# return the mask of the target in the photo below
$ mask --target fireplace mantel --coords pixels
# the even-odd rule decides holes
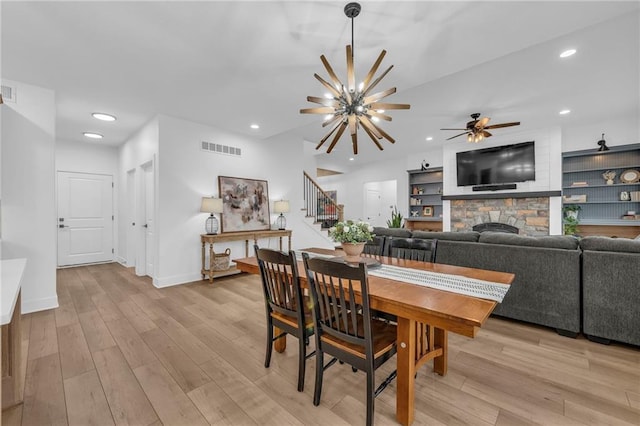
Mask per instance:
[[[469,200],[492,199],[519,198],[530,198],[553,197],[560,197],[562,194],[560,190],[556,191],[523,192],[512,192],[490,193],[478,193],[454,195],[443,195],[441,200]]]

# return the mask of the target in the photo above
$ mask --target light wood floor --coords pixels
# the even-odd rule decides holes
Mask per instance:
[[[24,404],[2,414],[2,425],[104,425],[115,424],[144,425],[255,425],[331,425],[364,423],[364,373],[352,373],[349,366],[337,364],[326,371],[323,397],[319,408],[312,405],[314,363],[309,361],[304,394],[296,392],[297,350],[292,339],[286,354],[273,354],[271,369],[264,369],[265,321],[259,277],[246,275],[220,279],[211,285],[204,281],[160,290],[154,288],[148,279],[138,277],[118,263],[58,270],[58,293],[60,308],[24,316],[24,351],[27,371]],[[444,378],[433,374],[429,364],[418,373],[416,392],[416,424],[531,425],[569,425],[640,424],[640,350],[622,345],[605,346],[584,340],[561,337],[550,330],[491,317],[475,340],[450,334],[449,374]],[[395,424],[395,387],[393,383],[376,400],[376,424]],[[396,364],[393,359],[378,372],[378,379],[385,377]]]

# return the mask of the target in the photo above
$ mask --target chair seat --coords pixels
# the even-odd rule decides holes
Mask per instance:
[[[377,358],[392,349],[396,343],[397,335],[397,329],[396,325],[376,320],[371,320],[371,330],[373,338],[373,350],[374,358]],[[342,349],[350,353],[363,359],[367,358],[366,357],[363,346],[350,343],[326,333],[321,336],[323,342]],[[363,335],[364,333],[362,320],[358,319],[358,335]]]

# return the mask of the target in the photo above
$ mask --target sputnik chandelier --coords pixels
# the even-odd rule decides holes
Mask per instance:
[[[381,120],[392,121],[392,117],[383,113],[387,110],[402,109],[410,109],[410,104],[383,103],[379,101],[397,91],[395,87],[380,92],[369,94],[394,66],[388,68],[378,77],[373,79],[387,51],[382,51],[364,79],[356,88],[354,68],[354,43],[353,38],[354,18],[358,16],[361,10],[360,4],[354,2],[346,5],[344,11],[346,16],[351,19],[351,28],[352,36],[351,45],[346,45],[347,83],[346,87],[336,75],[331,66],[324,55],[319,56],[333,84],[328,82],[316,73],[314,77],[330,92],[323,97],[308,96],[307,100],[313,103],[323,105],[320,107],[301,109],[302,114],[324,114],[325,118],[322,124],[323,127],[331,126],[329,131],[316,146],[317,151],[333,134],[333,138],[326,151],[330,154],[348,126],[352,141],[353,153],[358,155],[358,142],[357,133],[361,126],[378,148],[384,150],[380,142],[383,137],[391,143],[395,143],[394,139],[375,123]]]

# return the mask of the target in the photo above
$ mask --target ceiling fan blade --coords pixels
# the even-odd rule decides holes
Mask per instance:
[[[374,143],[378,148],[378,149],[382,151],[383,149],[382,145],[379,142],[377,137],[373,134],[370,129],[363,124],[363,128],[365,131],[369,136]]]
[[[396,87],[394,87],[384,91],[376,93],[370,96],[365,97],[363,100],[363,104],[366,105],[375,102],[388,96],[392,94],[396,93]]]
[[[347,127],[347,123],[342,122],[337,133],[336,134],[332,142],[328,148],[327,153],[331,152],[342,135]]]
[[[307,101],[318,104],[335,108],[339,106],[338,102],[332,99],[317,97],[311,96],[307,96]]]
[[[460,131],[465,130],[465,131],[469,129],[463,128],[443,128],[439,130],[458,130]]]
[[[392,117],[388,115],[379,112],[373,109],[369,109],[366,114],[369,118],[374,117],[385,120],[386,121],[392,121]]]
[[[347,87],[349,92],[352,93],[355,91],[355,79],[353,59],[352,45],[346,45],[347,67],[347,75],[348,85]]]
[[[368,89],[368,85],[371,80],[375,74],[384,57],[386,54],[386,50],[382,50],[382,51],[372,66],[370,70],[363,81],[363,90]]]
[[[334,96],[339,98],[340,96],[340,92],[334,87],[320,76],[316,73],[314,73],[314,77],[328,89]]]
[[[357,136],[357,132],[352,134],[351,135],[353,151],[354,155],[357,155],[358,153],[358,148],[357,143],[358,145]]]
[[[510,123],[505,123],[497,124],[485,127],[485,129],[491,129],[507,127],[520,125],[520,122],[508,122]]]
[[[363,89],[363,96],[365,96],[383,79],[393,67],[393,65],[391,65],[388,69],[384,71],[381,75],[372,82],[371,85]]]
[[[490,120],[490,118],[488,117],[483,117],[475,123],[473,127],[477,128],[476,129],[480,128],[484,128],[486,125]]]
[[[482,133],[482,135],[486,138],[490,137],[491,136],[493,135],[485,130],[483,130]]]
[[[339,79],[332,68],[328,61],[324,55],[321,55],[320,59],[325,67],[330,77],[336,86],[336,87],[340,87],[344,85],[342,83]]]
[[[372,103],[369,107],[373,109],[380,110],[402,109],[410,109],[410,105],[408,104],[383,103]]]
[[[464,133],[459,134],[446,139],[446,140],[450,140],[454,138],[456,138],[460,136],[468,134],[468,132],[464,132]]]
[[[300,109],[300,113],[307,114],[331,114],[335,112],[334,108],[330,107],[317,107],[315,108],[310,108]]]
[[[363,117],[360,117],[362,124],[367,123],[371,125],[374,130],[378,132],[381,136],[388,140],[391,144],[395,143],[395,139],[393,138],[382,129],[380,127],[376,126],[376,124],[370,121],[366,116],[361,116]]]
[[[338,122],[321,140],[318,144],[315,149],[318,150],[326,141],[336,130],[342,123],[340,122]]]

